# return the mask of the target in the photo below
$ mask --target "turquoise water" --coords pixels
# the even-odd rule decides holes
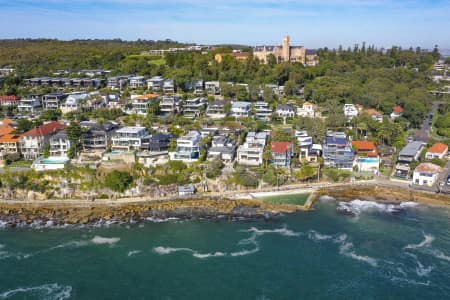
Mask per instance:
[[[382,205],[371,202],[355,201],[349,204],[340,204],[330,200],[319,203],[314,211],[286,216],[273,221],[244,221],[236,222],[200,220],[190,221],[147,222],[141,224],[77,227],[61,229],[32,228],[0,229],[0,299],[446,299],[450,298],[450,210],[410,204],[402,205]]]

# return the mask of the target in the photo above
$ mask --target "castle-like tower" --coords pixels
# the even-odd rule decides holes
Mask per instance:
[[[270,53],[275,56],[277,63],[286,62],[299,62],[305,65],[316,65],[318,62],[317,57],[314,51],[308,50],[308,54],[304,46],[290,46],[290,39],[289,34],[283,38],[281,46],[256,46],[253,51],[254,57],[258,58],[261,62],[267,63],[267,57]]]

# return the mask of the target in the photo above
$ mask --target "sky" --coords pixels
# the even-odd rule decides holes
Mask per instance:
[[[388,47],[392,46],[432,48],[436,45],[441,49],[450,49],[450,0],[281,0],[225,0],[221,1],[207,0],[13,0],[0,0],[0,38],[56,38],[66,40],[74,39],[119,38],[126,40],[146,39],[151,40],[166,39],[199,44],[218,44],[229,43],[251,45],[263,45],[280,44],[283,36],[289,33],[292,45],[303,45],[309,48],[319,48],[323,47],[336,48],[340,45],[347,47],[364,43],[381,47]]]

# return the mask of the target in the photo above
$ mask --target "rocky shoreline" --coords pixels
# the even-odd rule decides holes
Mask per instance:
[[[25,226],[48,227],[78,224],[109,224],[135,222],[149,220],[163,220],[172,218],[183,219],[226,219],[230,220],[253,219],[271,219],[276,218],[285,213],[292,213],[301,209],[301,206],[283,204],[277,205],[257,200],[209,199],[183,200],[178,200],[108,205],[91,203],[90,205],[72,205],[59,202],[54,204],[48,203],[21,204],[4,202],[0,203],[0,227],[18,227]]]

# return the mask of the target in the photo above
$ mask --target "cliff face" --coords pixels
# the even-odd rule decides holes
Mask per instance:
[[[151,218],[165,218],[174,217],[187,219],[192,218],[212,218],[220,216],[231,218],[268,218],[273,217],[281,213],[291,213],[301,209],[295,205],[276,205],[256,200],[175,200],[177,201],[154,202],[138,203],[140,204],[96,205],[93,203],[89,205],[66,205],[59,202],[57,204],[41,203],[21,205],[16,203],[12,204],[6,202],[0,203],[0,220],[12,226],[23,224],[30,224],[36,221],[43,223],[50,221],[54,224],[84,224],[97,222],[101,220],[110,220],[118,222]]]

